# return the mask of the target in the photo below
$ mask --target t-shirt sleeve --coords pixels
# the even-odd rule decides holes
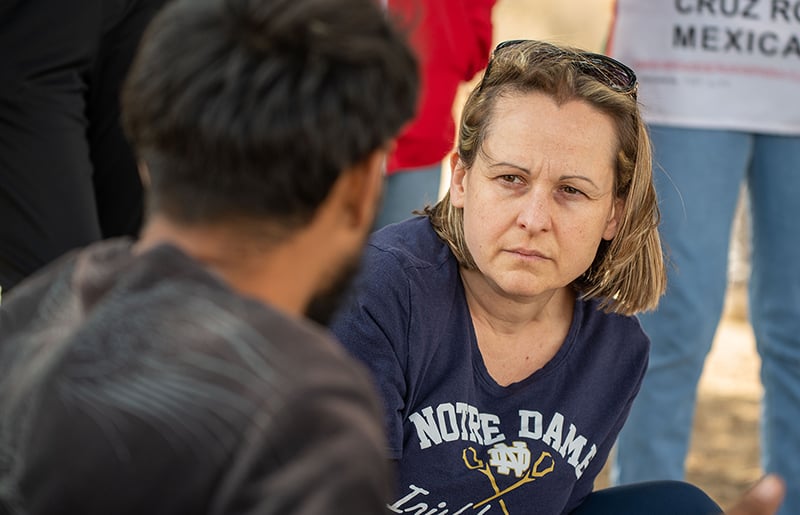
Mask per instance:
[[[253,420],[246,442],[235,457],[211,513],[224,514],[257,515],[368,514],[385,512],[394,482],[393,470],[385,455],[385,438],[380,422],[380,410],[364,370],[351,365],[337,368],[312,366],[306,372],[313,377],[310,386],[298,387],[302,382],[289,380],[286,386],[293,390],[281,407],[273,401],[264,401],[268,408],[261,411],[261,420]]]
[[[355,285],[354,295],[338,314],[331,326],[332,331],[350,353],[366,365],[373,374],[375,383],[384,402],[386,427],[389,443],[389,458],[398,459],[402,456],[403,444],[403,417],[408,387],[406,375],[408,348],[408,331],[410,316],[409,288],[406,274],[397,259],[390,253],[370,247],[365,255],[361,274]]]

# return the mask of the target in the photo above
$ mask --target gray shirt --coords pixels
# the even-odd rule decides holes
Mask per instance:
[[[347,356],[325,330],[309,322],[291,319],[254,300],[243,298],[178,249],[165,245],[133,256],[129,240],[102,242],[58,261],[8,295],[0,311],[0,513],[31,514],[315,514],[363,514],[384,512],[392,483],[379,409],[366,371]]]

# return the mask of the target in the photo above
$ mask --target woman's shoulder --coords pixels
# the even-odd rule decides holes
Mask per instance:
[[[430,310],[432,306],[449,305],[457,294],[460,283],[458,279],[458,265],[448,246],[438,237],[426,217],[418,217],[390,225],[372,234],[364,252],[359,271],[345,306],[376,310],[385,313],[401,313],[403,317],[412,317],[420,310]]]
[[[581,334],[589,336],[592,341],[603,340],[605,348],[613,348],[617,346],[622,346],[628,351],[636,349],[646,355],[649,350],[649,339],[643,329],[637,317],[606,312],[602,309],[600,299],[584,299],[577,301],[576,305],[579,312],[578,321]]]
[[[364,264],[368,266],[380,265],[381,270],[393,267],[410,270],[440,269],[449,265],[458,267],[449,248],[439,237],[433,229],[428,218],[424,216],[418,216],[401,222],[387,226],[373,233],[369,240],[364,253]]]
[[[576,303],[577,309],[573,336],[574,346],[570,355],[585,365],[584,372],[589,369],[606,373],[611,369],[618,372],[615,376],[620,379],[628,378],[637,381],[646,368],[649,354],[650,341],[636,317],[604,312],[600,307],[600,301],[593,300],[580,300]]]
[[[600,299],[578,299],[576,304],[579,308],[585,320],[591,323],[595,323],[614,327],[635,333],[640,333],[644,334],[638,319],[635,315],[625,315],[603,311],[602,302]]]

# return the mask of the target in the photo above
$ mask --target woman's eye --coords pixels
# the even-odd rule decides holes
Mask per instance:
[[[499,178],[505,182],[512,183],[516,183],[521,182],[521,180],[519,176],[515,175],[501,175]]]
[[[562,189],[563,192],[568,194],[571,195],[583,195],[583,192],[571,186],[563,186]]]

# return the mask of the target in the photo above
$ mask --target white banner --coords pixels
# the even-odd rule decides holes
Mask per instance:
[[[617,11],[608,53],[634,69],[639,79],[639,95],[647,122],[702,128],[718,128],[793,135],[800,134],[800,0],[617,0]]]

